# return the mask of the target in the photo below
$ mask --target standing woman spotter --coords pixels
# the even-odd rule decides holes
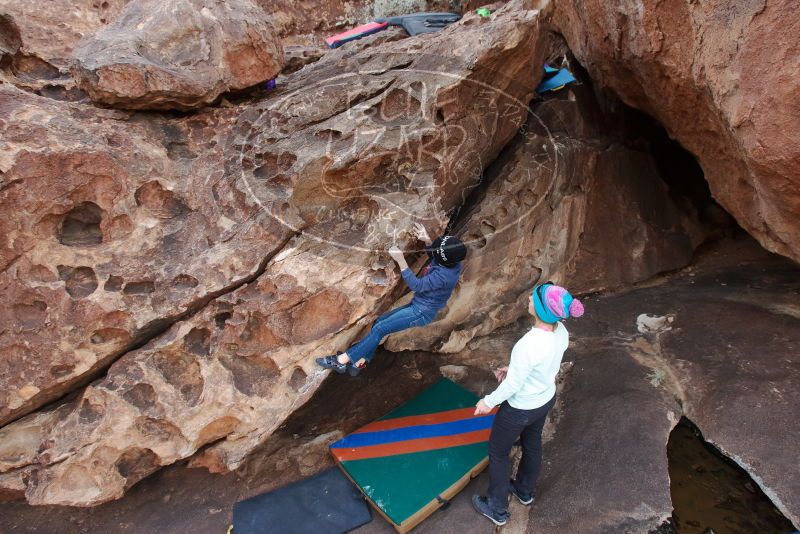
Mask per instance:
[[[445,235],[432,241],[423,226],[418,223],[414,227],[415,234],[426,244],[426,251],[430,260],[420,277],[415,276],[408,266],[401,250],[394,246],[389,249],[389,254],[398,264],[404,281],[414,293],[411,303],[388,312],[378,317],[365,337],[345,351],[316,359],[317,363],[324,368],[331,369],[340,374],[346,372],[355,377],[373,357],[382,339],[389,334],[407,329],[426,325],[433,321],[439,309],[445,306],[459,279],[467,250],[464,244],[455,236]]]
[[[523,505],[531,505],[534,500],[536,482],[540,471],[542,450],[541,437],[547,414],[555,403],[556,386],[555,381],[569,338],[567,330],[561,321],[570,317],[580,317],[584,311],[583,305],[564,288],[548,282],[535,287],[530,296],[528,311],[534,318],[534,325],[513,347],[509,366],[498,369],[495,374],[500,384],[495,390],[477,403],[475,415],[487,414],[496,406],[500,406],[493,423],[489,443],[489,472],[490,480],[487,496],[474,495],[471,499],[476,510],[497,525],[504,525],[509,518],[508,501],[510,491]],[[510,450],[518,438],[522,443],[522,456],[515,479],[510,479]]]

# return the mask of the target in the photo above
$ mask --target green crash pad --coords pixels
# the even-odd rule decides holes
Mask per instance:
[[[449,380],[443,378],[413,399],[381,418],[361,428],[331,445],[330,450],[342,470],[361,490],[375,508],[400,532],[406,532],[418,524],[450,499],[488,464],[488,439],[495,413],[477,417],[472,414],[479,397]]]

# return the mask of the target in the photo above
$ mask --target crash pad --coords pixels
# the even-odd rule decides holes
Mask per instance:
[[[401,533],[407,532],[443,505],[456,494],[488,464],[488,440],[495,413],[477,417],[473,415],[478,396],[449,380],[442,378],[428,389],[383,417],[357,430],[331,445],[330,450],[338,465],[361,490],[375,509],[382,515]]]
[[[359,39],[366,36],[376,33],[385,29],[388,27],[388,23],[376,21],[370,23],[364,24],[342,33],[324,39],[330,48],[337,48],[343,44],[350,41]]]
[[[358,26],[352,29],[324,39],[330,48],[336,48],[348,42],[376,33],[385,29],[389,26],[402,26],[411,37],[419,34],[436,32],[451,24],[460,20],[461,16],[456,13],[434,13],[422,12],[387,18],[379,18],[372,22]]]
[[[536,89],[538,93],[542,93],[550,91],[556,91],[571,83],[573,83],[577,81],[569,70],[562,68],[548,78],[547,76],[551,74],[554,69],[552,67],[544,66],[545,78]]]
[[[449,25],[459,21],[461,17],[460,14],[444,12],[440,13],[432,13],[424,12],[392,17],[385,19],[377,19],[377,22],[386,22],[391,26],[401,26],[411,36],[427,33],[431,33],[439,31]]]
[[[362,495],[349,479],[338,469],[333,467],[313,476],[235,504],[233,512],[233,534],[342,534],[367,523],[371,520],[370,511]]]

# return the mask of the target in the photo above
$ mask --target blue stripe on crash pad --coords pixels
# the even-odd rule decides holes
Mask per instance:
[[[447,436],[491,428],[494,418],[494,414],[470,418],[452,422],[429,425],[421,425],[382,431],[358,433],[347,436],[332,444],[329,448],[350,448],[390,443],[423,438]]]
[[[536,90],[540,93],[543,93],[562,86],[577,81],[567,68],[562,68],[559,72],[552,77],[540,83]]]

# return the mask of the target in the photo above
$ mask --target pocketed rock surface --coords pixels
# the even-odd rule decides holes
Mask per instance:
[[[670,135],[697,158],[713,195],[762,246],[798,260],[797,108],[797,11],[789,2],[687,5],[643,0],[624,4],[513,0],[480,18],[466,2],[463,20],[436,33],[410,37],[397,28],[321,53],[320,38],[399,10],[448,9],[442,2],[209,2],[91,1],[36,3],[0,0],[0,313],[0,496],[40,505],[101,506],[98,513],[63,510],[96,529],[135,528],[134,505],[147,504],[166,530],[183,531],[187,522],[224,528],[233,500],[313,471],[329,436],[379,416],[375,410],[336,404],[354,415],[338,429],[335,416],[314,435],[304,434],[302,409],[326,379],[312,358],[346,348],[378,314],[409,299],[386,249],[391,243],[405,247],[415,268],[424,258],[408,229],[417,221],[434,235],[451,226],[471,247],[462,282],[433,325],[389,339],[389,349],[437,351],[436,365],[405,369],[412,380],[428,381],[440,367],[477,391],[490,387],[488,363],[502,364],[533,282],[551,279],[580,292],[619,290],[687,264],[724,213],[712,202],[693,207],[678,191],[692,179],[665,174],[646,138],[631,137],[617,98],[659,120]],[[703,264],[703,280],[683,271],[668,283],[603,298],[575,328],[574,377],[549,445],[553,462],[534,513],[545,529],[590,529],[592,513],[602,528],[638,530],[656,526],[668,513],[664,438],[681,413],[693,420],[711,441],[751,472],[783,511],[797,523],[798,484],[791,456],[797,404],[797,268],[773,258],[757,261],[730,254],[738,263]],[[14,503],[0,521],[9,528],[56,529],[71,516]],[[532,101],[544,60],[570,66],[580,83]],[[295,412],[294,427],[305,436],[288,465],[252,467],[275,452],[264,443],[289,444],[280,426]],[[173,488],[183,516],[168,518],[160,508],[159,480]],[[401,382],[385,403],[410,397],[418,382]],[[265,473],[269,482],[222,490],[222,485]],[[460,499],[457,529],[485,528],[470,520]],[[648,331],[636,327],[642,313],[657,318]],[[184,462],[222,475],[196,471],[183,478]],[[615,420],[586,416],[601,405]],[[273,90],[262,85],[287,66]],[[621,430],[613,425],[620,413],[632,414]]]
[[[499,118],[499,112],[531,98],[544,45],[537,31],[537,12],[516,8],[488,20],[426,36],[425,55],[419,39],[390,40],[371,50],[368,42],[334,52],[285,81],[282,90],[233,108],[213,109],[180,119],[103,110],[83,104],[63,104],[3,85],[3,197],[2,287],[8,297],[1,308],[4,400],[0,408],[5,425],[0,432],[0,486],[22,494],[31,502],[88,505],[114,499],[147,474],[207,447],[194,462],[216,471],[234,468],[316,390],[323,377],[312,358],[345,346],[379,313],[393,303],[400,276],[383,251],[393,240],[414,247],[406,231],[416,219],[438,231],[474,177],[459,166],[492,160],[525,118],[525,107]],[[72,390],[77,395],[51,409],[20,417]],[[495,88],[476,108],[471,95],[490,80]],[[75,390],[113,363],[107,374],[84,389]]]

